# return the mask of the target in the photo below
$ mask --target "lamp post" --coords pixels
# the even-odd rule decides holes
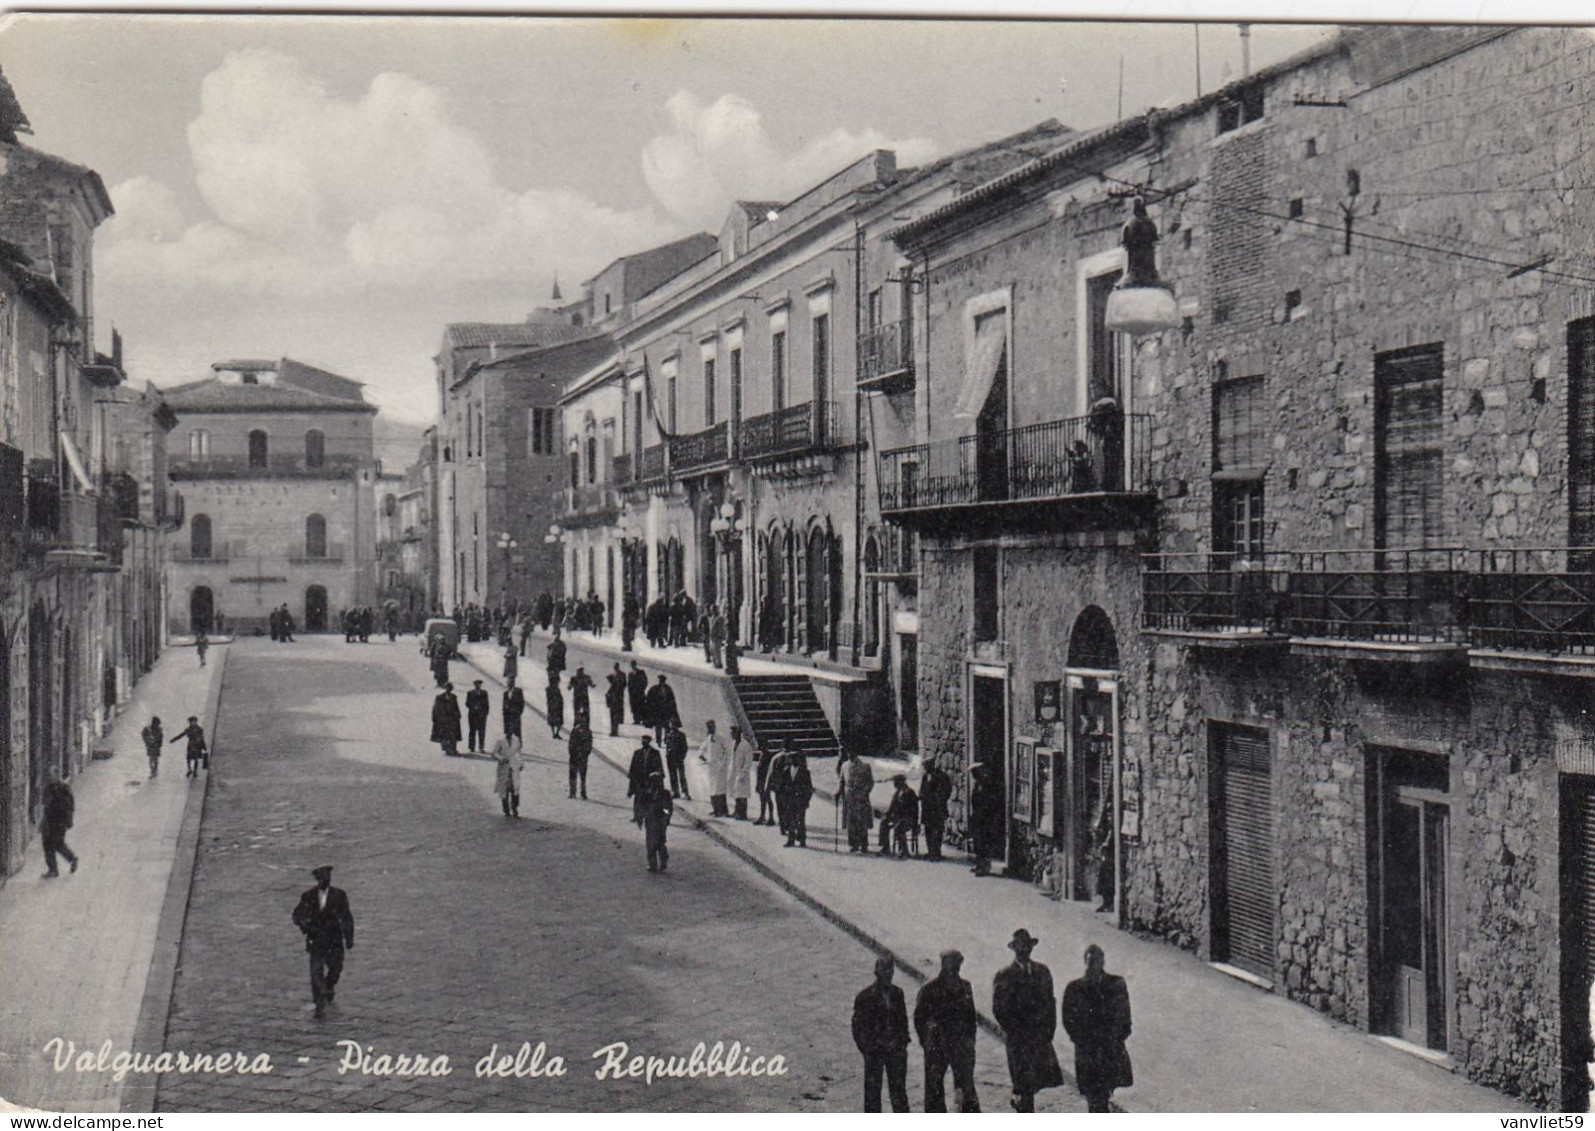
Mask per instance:
[[[508,531],[500,532],[497,541],[497,548],[505,554],[505,578],[503,598],[503,603],[509,605],[514,588],[511,582],[514,572],[514,554],[518,547],[518,543]]]
[[[558,548],[560,544],[568,541],[568,533],[557,523],[553,523],[544,537],[545,544],[555,547],[555,552],[559,554],[562,574],[564,567],[564,557],[563,550]],[[566,587],[569,588],[569,580]]]
[[[738,635],[739,604],[736,600],[741,584],[741,570],[734,568],[734,551],[739,548],[744,534],[744,524],[737,514],[737,504],[730,499],[721,505],[718,516],[711,522],[710,529],[720,544],[726,565],[723,575],[728,579],[723,603],[726,635],[725,670],[728,676],[737,676],[739,672],[737,643]]]
[[[636,587],[636,570],[633,540],[639,533],[630,516],[623,513],[616,524],[615,531],[619,539],[622,572],[619,616],[622,632],[622,652],[633,652],[633,637],[635,625],[628,632],[628,612],[632,608]],[[636,608],[636,618],[640,620],[642,612],[640,599]]]

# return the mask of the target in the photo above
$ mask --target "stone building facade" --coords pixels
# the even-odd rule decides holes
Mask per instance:
[[[53,778],[71,779],[83,768],[140,675],[152,664],[159,649],[159,562],[154,545],[167,501],[163,442],[173,419],[159,398],[127,389],[116,336],[109,357],[94,350],[93,232],[112,212],[99,175],[20,142],[31,129],[9,84],[0,75],[0,880],[17,870],[40,815],[43,787]]]
[[[185,519],[168,538],[169,630],[174,633],[266,631],[271,611],[286,604],[301,631],[318,633],[335,627],[344,608],[373,604],[376,597],[376,508],[373,488],[377,474],[371,423],[378,409],[364,401],[359,383],[286,358],[274,361],[249,359],[216,363],[209,378],[167,390],[166,397],[181,419],[170,439],[170,476],[185,498]]]
[[[1595,544],[1595,275],[1581,221],[1595,158],[1588,119],[1595,40],[1564,29],[1361,29],[1177,109],[1114,124],[897,231],[925,286],[920,445],[881,454],[883,513],[920,535],[923,751],[960,775],[975,760],[1001,766],[1003,809],[987,831],[1013,873],[1042,880],[1066,898],[1111,903],[1119,923],[1198,951],[1218,966],[1546,1107],[1587,1108],[1588,997],[1595,965],[1595,734],[1584,712],[1595,635],[1590,545]],[[1147,199],[1182,325],[1132,338],[1106,331],[1106,297],[1124,263],[1119,231],[1136,192]]]

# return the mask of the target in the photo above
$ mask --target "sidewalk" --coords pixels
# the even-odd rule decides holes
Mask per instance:
[[[707,770],[696,754],[701,728],[685,719],[692,745],[686,768],[694,801],[678,801],[677,813],[847,932],[891,954],[905,970],[923,979],[935,975],[943,949],[961,949],[982,1017],[990,1027],[991,979],[1012,957],[1004,944],[1021,925],[1041,940],[1034,957],[1051,967],[1057,992],[1082,970],[1081,953],[1092,941],[1104,947],[1110,969],[1128,980],[1136,1027],[1129,1045],[1138,1084],[1117,1094],[1114,1102],[1131,1112],[1255,1111],[1260,1112],[1524,1112],[1533,1110],[1363,1032],[1214,970],[1188,951],[1121,931],[1083,904],[1059,903],[1029,884],[996,877],[976,878],[955,858],[943,863],[847,855],[835,841],[835,765],[828,760],[810,763],[817,790],[808,815],[809,849],[785,849],[777,829],[709,816]],[[594,694],[595,752],[623,773],[642,729],[628,724],[619,738],[609,738],[601,697]],[[487,644],[462,646],[466,658],[498,685],[499,653]],[[1072,1049],[1060,1029],[1056,1044],[1072,1087]],[[540,666],[542,647],[522,662]]]
[[[67,840],[82,860],[78,871],[45,881],[42,851],[35,835],[21,868],[0,891],[0,1063],[0,1096],[10,1103],[57,1112],[119,1111],[130,1080],[113,1084],[110,1073],[55,1072],[44,1044],[56,1036],[96,1052],[106,1040],[118,1051],[133,1048],[148,985],[161,981],[161,968],[174,965],[176,940],[160,930],[180,832],[190,809],[197,820],[206,778],[186,779],[182,743],[166,746],[158,777],[151,782],[140,733],[152,714],[160,717],[168,739],[184,728],[188,714],[198,714],[210,736],[227,648],[214,646],[203,669],[191,649],[167,649],[138,686],[101,747],[115,752],[110,760],[93,762],[70,782],[76,799],[75,820]]]

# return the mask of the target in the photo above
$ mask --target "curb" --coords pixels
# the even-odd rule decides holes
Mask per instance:
[[[132,1044],[133,1049],[154,1050],[164,1049],[194,874],[196,867],[200,829],[211,778],[207,770],[200,788],[189,792],[174,852],[173,865],[161,911],[154,950]],[[159,1076],[132,1075],[122,1090],[119,1111],[134,1113],[154,1113]],[[209,737],[213,752],[218,731],[219,710],[229,650],[218,653],[218,661],[203,715],[209,722]]]

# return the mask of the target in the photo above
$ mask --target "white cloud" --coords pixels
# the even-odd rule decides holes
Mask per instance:
[[[692,225],[716,230],[732,200],[789,199],[849,163],[876,149],[894,149],[900,165],[917,165],[938,155],[936,143],[920,138],[893,140],[873,128],[857,133],[839,128],[790,154],[783,153],[765,129],[759,110],[747,100],[729,93],[708,104],[691,91],[680,90],[667,101],[671,130],[650,140],[642,155],[643,174],[656,199],[671,214]]]

